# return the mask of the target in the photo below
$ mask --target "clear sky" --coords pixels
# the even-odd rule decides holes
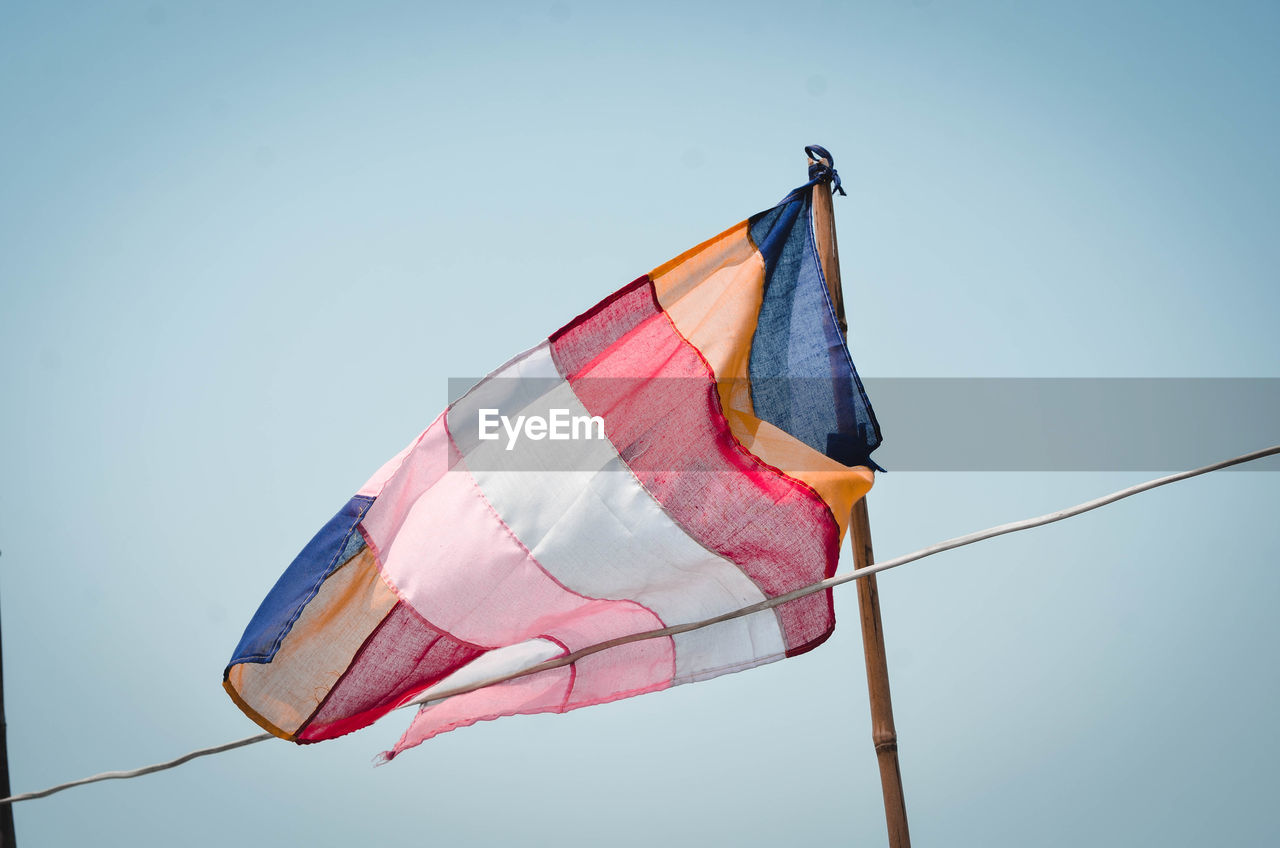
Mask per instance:
[[[1267,3],[917,3],[5,3],[0,6],[0,593],[12,782],[18,792],[108,769],[133,767],[257,731],[220,690],[220,674],[253,610],[295,553],[370,473],[438,414],[451,378],[485,373],[625,282],[777,200],[804,179],[803,144],[829,146],[850,193],[835,204],[855,358],[867,377],[1279,377],[1280,7]],[[1161,490],[1067,523],[956,552],[884,575],[881,588],[908,810],[919,846],[1274,845],[1280,839],[1277,641],[1280,474],[1227,473]],[[758,670],[560,716],[517,717],[448,733],[378,770],[370,764],[408,722],[404,714],[343,740],[302,748],[274,741],[143,779],[92,786],[16,808],[23,845],[675,845],[882,844],[884,833],[853,589],[837,592],[838,632],[821,650]],[[870,501],[877,553],[886,558],[968,530],[1054,509],[1150,476],[1142,473],[898,473],[880,479]]]

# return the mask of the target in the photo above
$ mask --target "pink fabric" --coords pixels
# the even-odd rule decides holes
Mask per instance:
[[[478,722],[516,714],[559,713],[669,688],[674,674],[674,656],[669,638],[657,638],[630,643],[587,656],[572,665],[509,681],[472,692],[451,697],[440,703],[422,708],[393,750],[383,755],[388,760],[440,733]],[[592,614],[577,617],[558,630],[567,640],[556,637],[568,651],[638,631],[639,620],[629,623],[606,608],[600,607]]]
[[[634,642],[584,657],[575,663],[576,678],[562,711],[608,702],[668,688],[672,685],[673,669],[663,666],[666,660],[661,651],[652,647],[671,641],[665,638]]]
[[[700,353],[682,337],[654,299],[651,286],[639,280],[552,337],[553,354],[588,412],[604,417],[609,437],[643,485],[677,522],[707,548],[738,564],[769,597],[821,580],[835,572],[839,549],[839,529],[825,502],[809,487],[760,461],[736,443],[721,412],[713,375]],[[830,591],[799,599],[776,609],[790,655],[805,651],[826,639],[835,624]]]
[[[388,761],[406,750],[416,746],[438,734],[481,721],[511,715],[561,711],[575,674],[570,665],[449,698],[438,704],[422,708],[415,717],[409,728],[391,751],[384,752],[383,760]]]
[[[384,753],[386,761],[440,733],[479,722],[517,714],[558,713],[670,688],[674,672],[674,656],[669,638],[657,638],[630,643],[587,656],[570,666],[554,669],[448,698],[442,702],[421,709],[404,735],[392,750]],[[629,623],[602,606],[594,614],[579,617],[558,631],[571,641],[557,638],[569,651],[637,631],[640,620]]]
[[[645,639],[595,653],[577,662],[577,679],[573,685],[573,698],[594,702],[623,695],[617,693],[667,688],[676,672],[676,656],[669,637]],[[660,629],[663,625],[638,614],[627,615],[613,602],[595,601],[595,607],[560,623],[542,634],[559,642],[570,652],[631,634]]]
[[[410,606],[400,601],[364,643],[350,665],[298,736],[299,741],[312,742],[337,737],[369,725],[403,702],[479,656],[484,651],[460,643],[426,623]]]
[[[443,424],[435,425],[384,489],[362,523],[370,546],[374,548],[386,580],[431,626],[465,643],[492,649],[548,633],[576,647],[620,633],[660,628],[664,624],[646,608],[633,602],[590,599],[571,591],[549,576],[494,512],[465,467]],[[600,625],[615,616],[622,625]]]
[[[670,640],[647,640],[601,652],[587,657],[570,666],[562,667],[449,698],[438,704],[422,708],[395,747],[382,755],[385,762],[441,733],[480,722],[517,714],[562,713],[582,707],[596,705],[668,688],[671,684],[669,674],[666,680],[647,679],[643,674],[619,674],[619,669],[640,669],[653,660],[645,657],[653,651],[643,646]],[[624,689],[627,680],[634,685]]]
[[[365,538],[377,556],[384,578],[430,630],[451,639],[448,658],[456,657],[460,648],[494,649],[540,637],[555,639],[571,651],[624,635],[663,628],[664,624],[651,610],[633,601],[589,598],[568,589],[547,574],[491,507],[473,479],[442,421],[436,421],[406,456],[362,521]],[[663,638],[634,643],[592,657],[571,675],[540,674],[452,698],[423,710],[392,755],[446,730],[501,715],[565,709],[668,687],[676,671],[672,639]],[[440,679],[443,666],[425,671],[402,656],[394,690],[400,692]],[[340,716],[347,711],[336,709],[322,718],[332,720],[314,733],[350,732]],[[389,701],[362,708],[367,714],[388,707]],[[379,649],[397,653],[393,642]],[[348,704],[362,705],[357,695]]]
[[[576,375],[608,347],[646,319],[660,310],[652,284],[647,275],[635,280],[578,317],[552,335],[550,339],[561,374],[569,378]]]
[[[385,484],[400,467],[406,457],[423,439],[429,431],[425,431],[412,442],[380,467],[378,471],[355,493],[360,496],[377,497]],[[444,412],[437,420],[444,417]]]
[[[389,548],[408,513],[418,498],[441,478],[448,469],[450,455],[445,416],[443,412],[410,447],[384,465],[371,479],[361,491],[377,486],[377,499],[361,522],[366,538],[372,546],[382,549]]]

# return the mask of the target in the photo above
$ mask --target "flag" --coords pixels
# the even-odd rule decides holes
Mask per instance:
[[[871,486],[879,429],[841,332],[815,241],[811,192],[829,190],[822,178],[626,285],[475,385],[361,487],[292,562],[253,616],[224,674],[224,688],[247,715],[276,736],[306,744],[354,732],[409,701],[520,670],[614,638],[707,619],[813,583],[833,575],[852,506]],[[612,647],[562,666],[435,701],[423,707],[389,757],[442,732],[500,716],[572,710],[735,672],[808,651],[827,639],[835,624],[830,590],[704,628]]]

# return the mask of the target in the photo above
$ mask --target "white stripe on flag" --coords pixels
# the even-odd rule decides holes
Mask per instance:
[[[479,409],[495,409],[513,421],[517,415],[549,416],[552,409],[567,409],[570,417],[590,415],[554,365],[546,342],[515,359],[473,389],[449,410],[449,429],[483,495],[549,574],[571,590],[590,597],[633,600],[650,608],[667,626],[696,621],[764,600],[764,594],[737,565],[702,546],[679,526],[632,474],[608,440],[582,439],[566,442],[521,438],[509,452],[506,438],[482,441],[477,437]],[[786,653],[776,614],[767,611],[675,637],[677,684],[776,660]],[[564,470],[568,456],[575,470]]]
[[[532,639],[523,642],[486,652],[468,664],[455,671],[421,693],[414,693],[404,699],[406,703],[410,701],[429,702],[437,692],[447,692],[522,671],[564,654],[564,647],[545,639]]]

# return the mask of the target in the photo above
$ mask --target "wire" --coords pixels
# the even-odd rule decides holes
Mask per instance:
[[[197,758],[232,750],[272,738],[270,733],[262,733],[235,741],[192,751],[171,760],[131,770],[106,772],[57,785],[38,791],[19,794],[0,800],[0,804],[13,803],[46,797],[66,789],[97,782],[116,779],[130,779],[173,768]]]
[[[1215,463],[1144,482],[1062,510],[989,528],[943,541],[914,552],[845,573],[740,609],[696,622],[628,635],[592,645],[513,673],[432,694],[429,701],[418,699],[403,704],[400,708],[427,703],[435,703],[450,697],[571,664],[587,656],[628,643],[680,634],[770,609],[793,600],[940,553],[1003,535],[1046,525],[1085,513],[1152,489],[1237,465],[1280,454],[1280,444]],[[235,741],[192,751],[171,760],[132,770],[106,772],[57,785],[35,792],[23,793],[0,799],[0,804],[8,804],[45,797],[70,788],[112,779],[129,779],[173,768],[197,758],[232,750],[272,738],[268,732]]]

